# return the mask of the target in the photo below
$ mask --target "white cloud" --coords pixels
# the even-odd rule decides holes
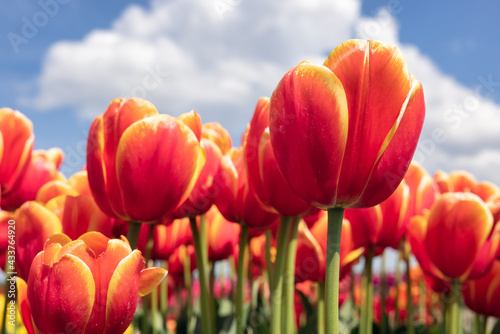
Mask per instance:
[[[418,156],[431,173],[438,169],[450,170],[464,168],[475,174],[478,179],[487,179],[500,184],[500,176],[494,172],[500,164],[500,152],[495,145],[500,142],[500,106],[482,97],[497,86],[482,83],[479,94],[443,73],[416,46],[399,43],[397,15],[404,7],[386,7],[369,17],[361,17],[359,0],[329,1],[204,0],[152,0],[150,7],[129,6],[108,30],[95,30],[79,41],[63,41],[55,43],[47,53],[38,82],[38,94],[29,102],[41,110],[68,107],[75,108],[82,117],[92,118],[104,111],[110,101],[119,96],[141,96],[153,102],[161,112],[177,115],[195,108],[202,116],[203,121],[217,120],[235,136],[239,136],[250,119],[258,97],[270,94],[281,77],[288,69],[305,59],[321,63],[329,52],[342,41],[353,37],[372,38],[390,42],[399,46],[408,60],[410,70],[423,84],[427,108],[427,115]],[[487,73],[482,80],[488,82]]]

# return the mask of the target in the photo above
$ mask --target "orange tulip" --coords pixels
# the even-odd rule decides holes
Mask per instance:
[[[295,281],[300,282],[310,280],[318,282],[324,282],[325,278],[328,222],[326,213],[325,212],[309,231],[305,223],[300,222],[297,239],[297,252],[295,274]],[[357,247],[353,241],[353,236],[350,223],[347,219],[344,219],[342,225],[342,235],[340,249],[340,280],[348,274],[350,269],[364,252],[364,248]]]
[[[464,283],[462,292],[463,292],[464,301],[468,308],[479,314],[496,317],[500,317],[500,261],[495,261],[490,271],[486,275],[481,278]]]
[[[244,147],[233,148],[221,158],[220,167],[218,172],[215,177],[214,183],[219,189],[218,195],[215,199],[215,204],[224,217],[231,222],[242,222],[252,228],[264,228],[269,226],[275,222],[279,216],[265,209],[260,203],[255,194],[249,185],[244,160]]]
[[[41,150],[34,151],[25,173],[18,187],[7,195],[2,197],[1,205],[3,209],[12,210],[16,209],[25,202],[35,200],[37,193],[41,186],[52,180],[65,180],[64,176],[58,171],[65,154],[58,148],[54,148],[47,151]]]
[[[278,84],[271,98],[269,126],[272,146],[278,166],[285,179],[298,196],[307,202],[322,208],[342,207],[347,208],[369,207],[380,203],[389,197],[403,178],[413,156],[423,123],[425,111],[423,92],[420,82],[410,75],[405,59],[398,49],[388,44],[376,41],[350,40],[341,44],[329,55],[323,66],[304,62],[291,69]]]
[[[19,111],[15,111],[9,108],[0,108],[0,193],[1,197],[6,196],[18,186],[30,162],[34,141],[33,127],[31,121]]]
[[[90,187],[95,199],[101,210],[110,216],[126,220],[141,221],[152,221],[159,220],[171,213],[186,200],[196,181],[204,161],[204,155],[199,143],[201,124],[199,116],[192,112],[177,119],[167,115],[159,115],[155,107],[149,102],[136,98],[130,99],[117,99],[112,102],[104,114],[97,117],[92,124],[89,134],[87,148],[87,168]]]
[[[486,205],[478,196],[471,193],[445,193],[439,197],[426,216],[416,216],[411,219],[409,225],[409,239],[412,249],[424,272],[438,278],[448,280],[455,279],[461,281],[482,277],[491,266],[496,255],[500,241],[499,226],[494,224],[492,214]]]
[[[71,331],[77,331],[85,333],[123,333],[131,323],[135,310],[138,296],[144,296],[153,290],[166,275],[166,270],[159,268],[146,268],[140,251],[131,249],[126,238],[121,240],[108,238],[97,232],[88,232],[75,241],[63,234],[54,234],[46,243],[43,251],[36,256],[31,267],[28,283],[28,297],[34,323],[41,333],[57,333]]]
[[[226,154],[231,149],[232,145],[232,140],[230,134],[220,124],[216,122],[208,123],[202,125],[202,137],[211,141],[217,145],[221,149],[222,154]]]
[[[441,193],[452,192],[470,192],[479,196],[483,201],[487,202],[496,194],[500,193],[500,189],[495,185],[489,182],[477,182],[473,175],[465,171],[455,171],[448,174],[442,171],[437,171],[434,177]]]
[[[407,211],[410,191],[408,185],[403,180],[393,194],[387,199],[380,204],[373,207],[361,209],[349,209],[345,210],[345,218],[349,220],[351,224],[352,234],[354,244],[357,248],[361,247],[365,247],[365,249],[376,248],[380,251],[387,247],[397,248],[405,230],[404,223]]]
[[[307,215],[311,213],[313,209],[309,204],[297,196],[292,190],[283,177],[277,166],[270,140],[269,127],[269,98],[260,98],[258,102],[246,136],[245,154],[249,183],[259,199],[268,209],[276,212],[283,216],[297,216]]]
[[[200,215],[206,213],[213,204],[215,196],[213,180],[219,168],[222,153],[219,147],[210,140],[202,138],[200,143],[206,154],[206,162],[202,169],[194,187],[186,201],[173,213],[173,216],[177,218],[187,217]]]
[[[238,244],[240,231],[240,225],[227,221],[219,211],[215,205],[206,213],[207,231],[208,259],[213,262],[226,259],[233,254],[234,247]]]
[[[23,204],[14,214],[13,218],[16,223],[16,267],[18,274],[22,279],[27,280],[33,260],[38,253],[43,250],[46,240],[53,234],[57,232],[62,232],[62,224],[55,214],[41,204],[33,201],[30,201]]]
[[[421,215],[425,212],[423,211],[431,208],[439,194],[438,187],[432,178],[421,165],[416,162],[412,162],[406,174],[404,179],[410,190],[408,207],[407,211],[406,220],[408,220],[415,215]]]

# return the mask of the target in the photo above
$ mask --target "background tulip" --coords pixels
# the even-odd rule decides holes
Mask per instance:
[[[166,271],[160,268],[150,268],[144,269],[145,265],[139,250],[132,251],[127,240],[109,239],[97,232],[83,234],[78,240],[73,241],[64,234],[55,234],[46,243],[43,251],[39,253],[33,261],[28,282],[28,297],[34,323],[41,333],[54,333],[77,330],[86,333],[123,333],[129,325],[135,311],[138,296],[146,295],[159,284],[166,275]]]
[[[176,119],[168,115],[159,115],[156,109],[151,103],[137,98],[131,99],[117,99],[112,102],[104,114],[97,117],[92,124],[89,134],[87,148],[87,168],[90,187],[97,203],[103,212],[115,218],[137,221],[153,221],[161,219],[177,208],[189,195],[204,161],[199,142],[199,133],[195,134],[192,129],[202,128],[199,118],[195,113]]]
[[[9,108],[0,108],[0,193],[2,197],[6,196],[18,186],[25,172],[31,158],[31,154],[34,143],[33,127],[31,121],[19,111],[15,111]]]
[[[464,301],[468,308],[479,314],[489,316],[500,317],[500,261],[495,261],[490,271],[484,276],[476,280],[472,280],[464,283],[462,292]]]

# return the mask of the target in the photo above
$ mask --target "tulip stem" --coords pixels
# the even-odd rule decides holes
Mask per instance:
[[[486,330],[487,316],[477,313],[475,314],[474,323],[474,334],[486,334]]]
[[[239,245],[239,250],[237,268],[237,285],[236,306],[237,334],[244,334],[245,325],[243,322],[244,317],[243,316],[244,283],[246,279],[246,275],[245,256],[245,251],[248,241],[249,227],[243,223],[241,223],[241,229]]]
[[[168,277],[165,277],[160,284],[160,291],[161,295],[160,300],[160,308],[163,319],[166,319],[168,310],[168,284],[167,286]],[[162,260],[164,261],[161,261],[163,267],[168,271],[168,261]]]
[[[326,277],[325,281],[326,287],[326,298],[325,302],[326,306],[326,334],[339,334],[339,287],[340,265],[340,251],[342,224],[344,211],[344,208],[330,208],[328,211],[328,225],[327,240],[326,263]]]
[[[127,237],[128,240],[132,250],[136,249],[140,231],[141,229],[142,224],[141,222],[133,221],[129,221],[129,225]]]
[[[399,289],[400,284],[401,280],[401,267],[400,263],[402,259],[402,253],[403,251],[402,242],[400,242],[397,263],[396,261],[395,276],[395,282],[394,282],[396,290],[395,300],[394,325],[395,330],[399,327],[400,323],[399,297],[400,292]]]
[[[184,246],[183,250],[184,252],[184,261],[183,265],[184,275],[184,282],[187,292],[187,303],[186,307],[187,321],[186,325],[188,334],[193,334],[194,330],[192,323],[192,294],[191,281],[192,275],[191,270],[190,257],[187,251],[187,247]]]
[[[386,326],[387,322],[386,323],[387,316],[386,309],[387,289],[387,285],[386,262],[386,254],[384,250],[382,254],[381,275],[380,290],[380,294],[381,302],[380,300],[381,308],[381,334],[385,334],[386,330]]]
[[[300,217],[292,217],[291,231],[289,237],[287,249],[284,282],[285,311],[284,314],[284,333],[293,333],[295,330],[295,325],[294,318],[295,314],[294,309],[295,276],[296,248],[297,250],[297,236]]]
[[[317,334],[324,334],[325,332],[325,283],[323,282],[319,282],[318,285],[317,317]]]
[[[282,297],[283,275],[286,253],[286,243],[287,243],[289,227],[291,218],[282,216],[280,222],[278,231],[277,250],[275,265],[272,282],[273,282],[271,293],[271,334],[277,334],[281,333],[281,317]]]
[[[207,279],[205,262],[204,260],[201,239],[205,239],[207,237],[204,235],[200,235],[197,228],[196,217],[190,217],[190,223],[192,231],[196,258],[199,275],[200,291],[201,316],[202,324],[202,333],[213,334],[213,328],[211,325],[211,313],[209,308]]]
[[[453,280],[451,286],[451,290],[446,296],[445,301],[445,334],[456,334],[462,332],[461,325],[460,303],[461,293],[461,284],[458,280]]]
[[[372,262],[374,254],[374,249],[375,248],[371,247],[368,252],[365,258],[365,265],[362,278],[362,296],[363,294],[362,302],[361,313],[360,334],[371,334],[373,329],[373,294],[372,271]]]
[[[154,297],[151,295],[143,296],[143,302],[144,320],[142,324],[142,333],[149,333],[149,328],[148,323],[154,326],[154,322],[152,321],[154,316],[151,312],[149,302]],[[153,244],[153,237],[154,225],[151,224],[147,226],[148,228],[148,236],[146,241],[145,250],[145,257],[146,269],[149,265],[149,262],[151,255]],[[133,223],[139,226],[139,232],[141,227],[141,224]],[[130,231],[130,223],[129,225],[129,233]],[[137,244],[137,239],[135,239],[135,240]]]
[[[410,259],[410,253],[405,251],[406,272],[407,300],[407,313],[406,317],[407,333],[410,334],[414,334],[415,332],[413,322],[414,314],[413,316],[414,309],[413,311],[413,306],[411,290]],[[405,241],[403,239],[403,245],[406,245]]]
[[[158,321],[157,322],[158,308],[158,292],[156,287],[152,290],[151,295],[151,316],[152,334],[156,334],[158,333],[156,325]]]
[[[266,241],[265,245],[266,249],[265,248],[266,254],[266,258],[267,272],[268,280],[269,290],[272,291],[272,286],[273,270],[271,258],[271,238],[272,238],[270,229],[266,229],[265,233]]]

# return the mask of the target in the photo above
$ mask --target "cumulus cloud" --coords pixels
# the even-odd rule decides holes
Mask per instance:
[[[109,29],[92,31],[80,41],[61,41],[54,44],[46,55],[38,82],[38,93],[28,101],[41,111],[64,107],[75,108],[81,117],[90,119],[103,112],[111,100],[118,96],[140,96],[153,102],[161,112],[176,115],[194,109],[200,113],[203,121],[218,121],[230,131],[236,142],[250,118],[257,99],[261,96],[271,94],[278,81],[288,69],[306,59],[320,64],[329,52],[342,41],[354,37],[378,39],[399,45],[408,60],[410,70],[423,84],[427,108],[427,116],[416,158],[433,173],[436,169],[467,169],[481,180],[489,180],[500,184],[500,175],[494,172],[500,165],[500,151],[494,144],[500,142],[500,107],[486,97],[499,87],[487,74],[478,78],[478,86],[473,88],[463,86],[453,78],[442,73],[426,55],[413,45],[403,44],[399,41],[397,15],[403,8],[399,6],[386,7],[368,17],[361,16],[359,0],[336,1],[196,0],[152,0],[148,8],[133,5],[128,7]]]

